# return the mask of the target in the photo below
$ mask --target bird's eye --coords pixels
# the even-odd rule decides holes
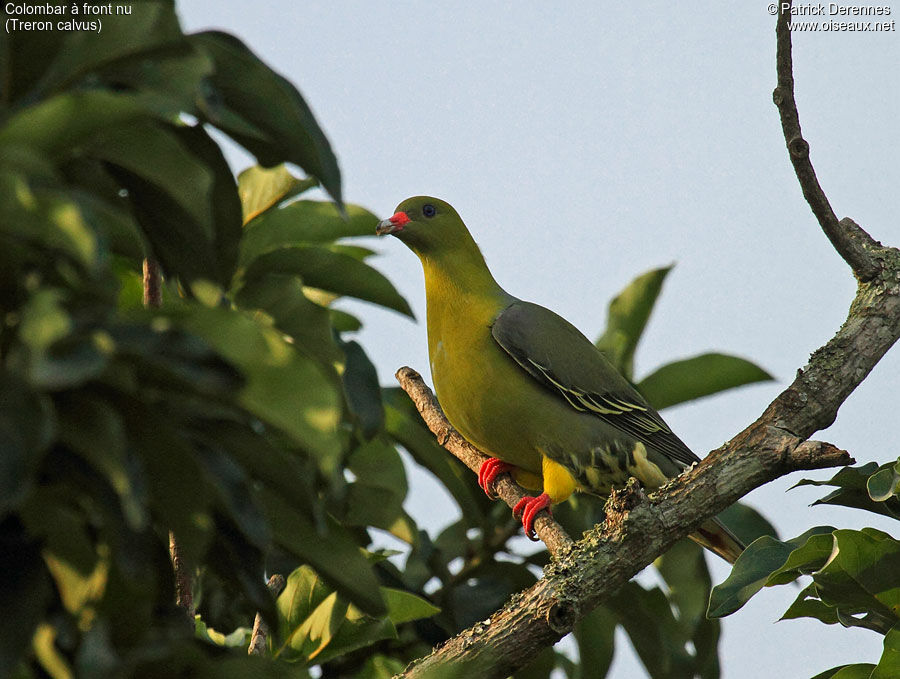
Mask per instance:
[[[436,208],[430,204],[425,204],[422,209],[422,212],[425,217],[428,218],[435,216],[436,212]]]

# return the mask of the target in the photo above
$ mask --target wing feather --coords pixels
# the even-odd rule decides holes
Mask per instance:
[[[521,367],[542,385],[562,398],[574,409],[593,414],[612,426],[664,454],[681,465],[688,466],[700,460],[670,429],[660,416],[628,381],[623,378],[608,360],[585,336],[566,320],[546,308],[528,302],[516,301],[498,315],[491,327],[492,336],[499,346]]]

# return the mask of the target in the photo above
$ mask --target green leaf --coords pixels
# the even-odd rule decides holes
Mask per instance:
[[[227,635],[212,628],[207,626],[198,613],[195,617],[195,637],[226,648],[247,647],[249,643],[252,631],[249,627],[239,627]]]
[[[397,638],[392,620],[409,621],[432,615],[438,610],[420,598],[399,590],[380,588],[388,608],[388,619],[377,619],[366,615],[344,600],[321,581],[315,571],[304,566],[295,570],[288,578],[286,588],[278,598],[277,605],[281,621],[284,643],[275,655],[288,660],[301,658],[319,663],[386,638]]]
[[[11,145],[27,146],[43,152],[57,159],[68,156],[73,149],[91,141],[95,136],[117,126],[147,118],[148,112],[138,96],[98,90],[88,90],[61,94],[20,110],[0,126],[0,147]]]
[[[646,590],[636,583],[630,581],[606,604],[614,611],[629,637],[638,656],[652,679],[672,679],[693,675],[690,670],[691,660],[684,645],[685,639],[674,617],[668,600],[658,587]]]
[[[46,622],[41,622],[35,631],[32,641],[32,648],[36,664],[50,677],[72,677],[72,671],[66,659],[57,648],[58,629]]]
[[[832,554],[835,544],[834,533],[823,533],[816,535],[811,535],[805,543],[792,551],[782,566],[772,572],[766,581],[766,586],[786,584],[794,581],[802,575],[807,575],[819,570],[826,562]]]
[[[72,84],[93,71],[101,70],[108,64],[130,59],[151,58],[151,51],[171,46],[184,39],[172,3],[165,0],[145,0],[139,3],[128,4],[131,10],[127,17],[103,17],[103,26],[101,31],[74,31],[67,33],[53,63],[42,78],[39,88],[44,92],[54,90]]]
[[[387,530],[396,538],[412,546],[418,541],[420,532],[415,520],[405,511],[401,511],[399,515]]]
[[[346,468],[356,476],[356,481],[350,484],[347,490],[347,511],[343,522],[348,525],[373,526],[388,530],[402,515],[402,504],[407,492],[407,482],[404,468],[398,453],[395,448],[377,438],[356,448],[348,460]]]
[[[597,347],[604,352],[616,368],[625,376],[630,379],[633,374],[633,361],[635,350],[660,292],[663,283],[672,266],[649,271],[636,278],[627,286],[610,302],[607,318],[607,325],[603,334],[596,342]]]
[[[563,674],[559,675],[567,679],[583,679],[580,662],[577,663],[570,658],[564,653],[557,651],[555,660],[556,662],[556,668],[560,670]],[[603,678],[598,675],[599,679]]]
[[[867,479],[866,485],[867,491],[871,499],[876,502],[885,502],[898,494],[898,486],[900,486],[900,461],[891,467],[881,468]]]
[[[792,488],[810,485],[815,486],[835,486],[843,488],[864,488],[868,478],[880,468],[876,462],[871,462],[855,467],[843,467],[829,479],[825,480],[821,480],[803,479],[796,483]]]
[[[165,126],[148,122],[114,128],[95,138],[89,146],[89,153],[114,166],[113,175],[123,184],[135,206],[136,217],[167,274],[181,276],[189,281],[202,277],[226,285],[230,283],[237,256],[237,248],[241,233],[240,205],[233,176],[219,148],[202,128]]]
[[[22,176],[0,175],[1,223],[5,242],[10,243],[9,238],[21,245],[28,244],[40,249],[45,256],[53,252],[56,267],[63,263],[75,262],[84,272],[94,272],[100,264],[102,251],[97,232],[87,220],[83,210],[68,193],[42,188],[33,189]],[[19,279],[13,278],[11,284],[17,287],[22,283]],[[73,274],[70,264],[69,278]]]
[[[15,356],[14,363],[18,362],[31,385],[49,390],[57,390],[77,385],[101,374],[108,364],[112,350],[107,333],[98,332],[88,336],[70,334],[73,330],[73,320],[62,306],[62,293],[58,290],[43,287],[34,294],[22,311],[19,335],[23,344],[21,356]]]
[[[91,547],[91,560],[87,569],[83,569],[71,561],[59,549],[50,549],[45,553],[44,558],[62,602],[68,612],[85,620],[90,618],[93,613],[91,605],[102,600],[107,586],[109,566],[109,558],[98,559],[97,554],[89,543],[85,547]],[[83,526],[79,526],[81,536],[87,541]],[[61,532],[70,527],[64,524],[57,529]],[[56,548],[60,544],[56,541]]]
[[[207,169],[212,174],[212,183],[209,191],[205,198],[212,218],[205,245],[210,248],[217,264],[205,276],[225,287],[229,285],[237,263],[239,244],[243,234],[242,228],[241,205],[236,181],[220,147],[213,140],[202,126],[176,128],[176,133],[179,140]],[[196,252],[196,242],[192,251]]]
[[[17,247],[45,247],[40,252],[58,267],[62,262],[53,250],[60,249],[82,265],[86,271],[95,275],[105,273],[106,249],[138,259],[144,256],[144,245],[139,231],[126,202],[117,194],[118,188],[97,160],[84,156],[64,164],[64,178],[48,158],[30,148],[14,146],[3,149],[0,162],[0,219],[2,232],[19,240]],[[5,271],[10,276],[7,286],[11,290],[20,284],[9,266]],[[12,253],[7,249],[5,253],[8,258]],[[63,182],[70,184],[63,189]]]
[[[751,362],[738,357],[717,353],[707,353],[690,358],[669,363],[659,368],[639,382],[637,386],[639,390],[655,408],[661,409],[714,394],[744,385],[773,379],[771,375]]]
[[[362,323],[353,315],[338,309],[328,308],[329,314],[334,329],[339,332],[354,332],[359,331],[362,327]]]
[[[883,653],[877,665],[870,675],[870,679],[889,679],[896,678],[900,673],[900,624],[896,624],[885,636]]]
[[[795,600],[782,616],[781,619],[794,619],[802,617],[807,617],[815,619],[825,624],[836,624],[840,622],[836,608],[823,603],[819,598],[816,586],[813,582],[801,591]]]
[[[339,598],[337,592],[331,591],[319,579],[315,571],[307,567],[300,567],[289,575],[284,591],[278,597],[276,603],[281,621],[284,643],[275,656],[289,660],[298,658],[311,659],[323,650],[330,642],[333,635],[344,620],[349,604]]]
[[[155,48],[151,54],[137,53],[129,57],[105,64],[97,75],[88,77],[100,77],[111,89],[134,91],[147,109],[164,119],[173,120],[182,113],[197,114],[197,98],[202,97],[206,91],[205,79],[213,72],[213,64],[208,55],[195,49],[187,41],[180,39]]]
[[[118,399],[119,415],[124,422],[130,446],[134,448],[140,463],[153,518],[177,535],[179,546],[186,563],[198,563],[210,543],[214,525],[211,508],[212,492],[208,485],[202,482],[204,477],[191,445],[187,442],[176,424],[151,407],[134,398],[121,394]]]
[[[453,624],[456,629],[462,629],[484,620],[504,604],[509,597],[533,585],[536,579],[524,564],[499,561],[485,563],[470,571],[466,580],[455,585],[449,594],[449,599],[443,599],[447,612],[453,614]]]
[[[0,174],[7,182],[9,177],[15,177],[25,185],[49,187],[61,187],[63,179],[56,164],[47,155],[28,145],[21,145],[13,141],[4,151],[0,159]],[[11,225],[3,223],[4,229],[8,229]]]
[[[331,323],[332,317],[329,309],[310,300],[305,293],[301,280],[294,276],[284,274],[270,273],[247,281],[234,295],[234,301],[241,307],[248,310],[259,309],[269,314],[275,322],[276,327],[293,338],[295,346],[327,366],[340,362],[343,358],[343,354],[336,343]]]
[[[42,541],[47,554],[51,555],[71,568],[76,574],[84,576],[92,572],[98,559],[94,545],[88,534],[87,516],[72,502],[71,489],[61,484],[50,485],[45,483],[32,492],[21,508],[19,515],[30,536]]]
[[[376,251],[366,247],[351,244],[341,243],[327,245],[330,251],[348,255],[360,261],[362,261],[376,254]]]
[[[0,517],[5,517],[8,511],[22,501],[31,490],[33,479],[44,453],[55,438],[57,424],[52,403],[46,395],[35,391],[19,377],[2,370],[0,374],[0,438],[3,442],[3,453],[0,457]]]
[[[342,216],[333,203],[320,201],[300,200],[275,210],[270,210],[259,216],[246,226],[244,238],[241,244],[240,263],[245,266],[261,255],[287,246],[333,242],[339,238],[368,236],[374,236],[378,217],[361,206],[350,204],[345,206],[346,216]]]
[[[216,67],[210,81],[218,96],[206,101],[205,113],[211,122],[256,156],[262,166],[270,167],[286,161],[295,163],[317,178],[338,204],[342,202],[340,170],[328,141],[303,98],[292,84],[272,70],[238,39],[231,35],[214,30],[190,35],[189,39],[195,46],[209,54]]]
[[[820,486],[834,486],[838,488],[821,499],[815,501],[813,505],[823,504],[844,506],[862,509],[900,520],[900,498],[894,495],[890,495],[883,501],[874,501],[868,492],[868,479],[878,472],[894,468],[897,463],[893,462],[879,466],[875,461],[856,467],[847,467],[842,469],[829,479],[823,481],[804,479],[795,484],[794,488],[807,485]]]
[[[375,269],[351,256],[335,252],[320,246],[291,246],[272,251],[257,257],[245,273],[245,278],[249,280],[266,273],[294,274],[301,277],[305,286],[353,297],[389,308],[411,317],[412,312],[406,301],[387,278]]]
[[[777,539],[778,535],[774,526],[758,511],[746,503],[738,502],[725,509],[717,517],[745,544],[749,544],[763,535],[768,535]]]
[[[249,606],[267,620],[276,620],[275,603],[271,593],[260,575],[265,571],[265,561],[263,552],[245,538],[246,537],[228,517],[217,512],[211,536],[211,544],[203,559],[205,566],[221,579],[230,589],[241,593]],[[176,533],[180,545],[181,535]]]
[[[827,563],[813,575],[820,598],[825,603],[853,613],[860,610],[867,611],[882,620],[896,622],[900,616],[900,586],[897,576],[900,571],[900,543],[887,534],[871,528],[866,528],[860,531],[841,529],[834,532],[835,548]]]
[[[19,332],[21,340],[34,354],[41,354],[47,352],[52,345],[69,334],[72,328],[71,319],[62,306],[61,301],[62,296],[60,292],[52,289],[45,289],[39,291],[33,296],[24,310]]]
[[[735,565],[732,575],[721,585],[714,589],[710,602],[710,615],[728,614],[739,607],[764,584],[770,586],[792,582],[802,575],[812,574],[813,584],[805,588],[782,618],[811,617],[828,624],[839,622],[845,626],[857,626],[885,633],[900,617],[900,593],[895,574],[900,566],[900,543],[885,533],[869,528],[860,531],[824,529],[819,527],[785,544],[765,537],[751,544]],[[785,554],[790,544],[798,544],[803,536],[808,536],[807,541]]]
[[[317,185],[315,178],[297,179],[283,164],[270,168],[264,168],[258,165],[247,168],[238,175],[238,186],[242,209],[243,223],[246,224],[282,202],[291,198]]]
[[[695,649],[694,654],[695,671],[700,679],[719,679],[721,673],[719,659],[719,640],[721,633],[721,625],[718,620],[706,618],[698,627],[692,640]]]
[[[239,396],[239,401],[262,420],[280,428],[293,437],[299,444],[316,453],[325,471],[332,470],[337,463],[341,446],[336,432],[340,416],[340,402],[336,388],[313,361],[302,356],[274,330],[260,326],[248,317],[222,309],[211,309],[195,306],[178,320],[187,329],[202,337],[223,356],[240,369],[247,381]]]
[[[345,358],[345,364],[342,379],[345,393],[350,411],[355,415],[366,438],[371,438],[384,427],[385,413],[381,398],[381,390],[376,370],[361,345],[354,341],[342,342]]]
[[[385,605],[379,590],[379,584],[369,564],[348,531],[332,519],[327,519],[322,531],[318,530],[303,512],[298,512],[281,497],[264,489],[258,489],[257,496],[265,510],[276,542],[289,552],[295,554],[311,566],[317,574],[365,611],[374,615],[382,615],[385,611]]]
[[[607,675],[613,658],[615,647],[615,630],[617,626],[616,615],[607,606],[601,605],[579,621],[574,631],[574,635],[578,643],[580,661],[578,679],[600,679]]]
[[[235,368],[214,351],[210,344],[199,337],[172,326],[169,319],[155,316],[152,312],[142,311],[133,315],[140,321],[135,323],[124,323],[109,328],[110,344],[115,347],[117,358],[128,360],[138,373],[145,387],[171,390],[186,396],[201,394],[218,400],[239,390],[243,382]],[[190,306],[185,304],[181,311],[186,311]],[[151,323],[140,323],[151,318]]]
[[[276,607],[284,624],[293,627],[301,625],[318,606],[333,592],[309,566],[300,566],[287,576],[284,588],[276,600]]]
[[[412,593],[388,587],[381,587],[381,592],[388,610],[388,616],[396,626],[411,621],[430,617],[439,613],[441,609],[433,605],[422,597]]]
[[[128,449],[127,434],[124,423],[113,405],[102,398],[83,391],[75,398],[67,394],[57,400],[60,420],[60,440],[98,470],[106,479],[119,496],[126,522],[134,530],[142,530],[148,522],[146,503],[147,499],[140,466]]]
[[[871,673],[875,665],[868,663],[860,663],[856,664],[838,666],[816,675],[813,679],[870,679]]]
[[[108,243],[109,251],[115,255],[122,255],[130,259],[130,263],[135,264],[147,256],[146,242],[126,202],[120,198],[117,202],[111,202],[86,191],[80,190],[72,190],[70,195],[84,217],[85,221],[92,226],[100,241]]]
[[[453,523],[445,527],[438,535],[433,544],[439,553],[441,562],[445,567],[456,558],[465,557],[474,547],[468,536],[468,527],[465,521],[461,520]]]
[[[231,519],[242,531],[250,543],[262,548],[267,547],[271,538],[268,525],[261,511],[252,498],[250,491],[250,482],[243,468],[234,461],[222,447],[212,450],[202,447],[196,451],[196,458],[207,482],[214,491]]]
[[[702,548],[688,540],[680,540],[668,551],[658,558],[655,564],[668,587],[668,597],[678,612],[678,622],[687,639],[693,638],[698,626],[706,621],[705,613],[711,586],[711,579]]]
[[[271,491],[279,493],[282,499],[288,502],[297,510],[314,516],[316,499],[314,489],[315,461],[287,446],[277,445],[254,430],[252,425],[222,420],[216,422],[214,427],[205,433],[206,441],[214,448],[218,447],[228,451],[231,456],[245,471]]]
[[[819,505],[835,505],[862,509],[898,520],[900,520],[900,502],[897,497],[892,495],[883,501],[875,501],[869,495],[867,489],[839,489],[812,503],[812,506]]]
[[[725,581],[714,587],[711,593],[707,615],[711,617],[724,617],[738,610],[765,585],[770,575],[783,567],[794,550],[804,545],[814,536],[831,532],[835,529],[826,525],[810,529],[800,536],[789,541],[780,541],[768,536],[761,537],[749,545],[735,563],[731,573]]]
[[[556,663],[557,654],[552,647],[547,647],[538,653],[536,657],[522,668],[518,670],[512,675],[512,679],[549,679],[555,667]]]
[[[403,661],[380,654],[376,654],[367,658],[365,664],[360,672],[356,675],[356,679],[391,679],[402,672],[406,665]]]
[[[361,613],[354,606],[350,605],[347,611],[346,618],[337,630],[330,644],[315,657],[316,662],[324,663],[355,650],[369,646],[379,641],[397,638],[397,631],[389,618],[373,618]]]
[[[22,98],[35,85],[57,54],[65,34],[57,31],[13,31],[6,35],[4,40],[0,42],[0,79],[5,85],[0,90],[0,107],[5,107]]]

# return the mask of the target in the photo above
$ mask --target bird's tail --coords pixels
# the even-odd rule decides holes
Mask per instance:
[[[733,565],[746,546],[723,524],[716,517],[705,522],[693,533],[689,535],[692,540],[715,553]]]

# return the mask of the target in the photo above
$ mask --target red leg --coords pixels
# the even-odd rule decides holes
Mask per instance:
[[[490,458],[481,465],[479,470],[478,481],[479,485],[491,499],[496,499],[496,495],[492,492],[492,485],[495,480],[500,474],[508,472],[515,468],[513,465],[504,462],[497,458]]]
[[[534,523],[540,511],[546,510],[548,514],[552,516],[551,505],[551,498],[546,492],[537,497],[525,496],[516,505],[513,510],[514,516],[521,519],[526,536],[534,542],[538,539],[534,530]]]

